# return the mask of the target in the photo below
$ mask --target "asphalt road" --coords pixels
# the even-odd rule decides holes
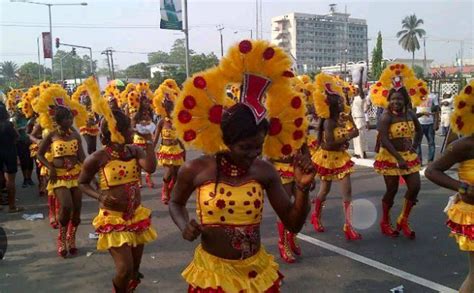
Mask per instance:
[[[416,240],[409,240],[403,237],[392,239],[382,236],[379,231],[381,200],[384,188],[383,180],[371,168],[358,167],[352,177],[354,203],[354,222],[363,236],[362,240],[355,242],[346,242],[342,230],[343,221],[342,200],[336,183],[330,194],[322,216],[327,232],[316,234],[308,222],[301,232],[303,254],[295,264],[288,265],[279,260],[277,246],[276,216],[270,205],[266,204],[262,226],[262,241],[268,251],[273,254],[281,265],[280,269],[285,276],[282,292],[389,292],[392,288],[403,285],[406,292],[433,292],[459,288],[467,272],[467,255],[459,251],[453,239],[448,237],[448,230],[444,225],[446,218],[442,211],[451,192],[440,188],[423,178],[419,201],[411,217],[411,223],[417,234]],[[100,253],[95,250],[95,241],[87,237],[93,230],[91,222],[98,209],[97,202],[84,196],[82,218],[78,233],[79,256],[63,260],[57,256],[55,242],[57,231],[50,228],[47,220],[28,221],[23,219],[21,214],[12,215],[0,210],[0,225],[7,233],[9,245],[5,258],[0,261],[0,292],[110,292],[114,268],[112,258],[106,253]],[[137,292],[185,292],[187,287],[180,274],[192,258],[197,241],[192,243],[183,240],[178,230],[171,220],[166,207],[159,202],[162,170],[158,170],[153,177],[158,186],[154,190],[143,188],[143,204],[153,210],[153,225],[159,233],[158,240],[145,247],[141,270],[145,277]],[[42,213],[47,217],[46,199],[38,197],[35,188],[23,189],[18,185],[18,204],[27,208],[26,213]],[[403,186],[394,204],[393,221],[401,210]],[[195,215],[193,198],[188,206],[191,216]],[[438,291],[432,288],[445,288]]]

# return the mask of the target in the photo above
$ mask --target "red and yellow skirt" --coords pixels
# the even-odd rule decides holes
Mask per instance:
[[[177,145],[161,145],[157,153],[156,154],[158,161],[158,165],[161,166],[180,166],[185,163],[184,162],[185,151],[183,150],[179,144],[175,144]]]
[[[399,153],[406,162],[408,166],[408,169],[402,169],[398,168],[398,162],[396,158],[390,154],[388,150],[382,147],[381,147],[375,158],[374,167],[375,171],[379,174],[386,176],[400,176],[412,174],[420,171],[420,160],[417,154],[413,152],[408,151]]]
[[[124,213],[100,208],[98,215],[94,219],[92,224],[99,235],[99,238],[97,242],[97,250],[107,250],[113,247],[120,247],[125,244],[134,247],[151,242],[157,238],[157,234],[151,225],[151,210],[140,205],[135,211],[131,219],[126,220],[122,217]]]
[[[310,153],[312,157],[318,148],[319,144],[319,143],[317,139],[316,135],[312,134],[308,134],[306,143],[310,152]]]
[[[99,132],[99,129],[98,125],[91,125],[93,126],[85,127],[81,127],[80,129],[80,133],[81,135],[98,136]]]
[[[474,251],[474,205],[469,204],[459,200],[458,202],[452,205],[449,209],[447,213],[448,217],[447,224],[451,231],[450,236],[454,237],[459,246],[460,250],[467,251]]]
[[[36,143],[31,143],[29,147],[30,152],[30,156],[31,158],[35,158],[37,155],[37,153],[39,149],[39,145]]]
[[[273,165],[280,175],[281,181],[283,185],[288,184],[294,182],[294,168],[292,164],[292,163],[277,162],[273,162]]]
[[[266,252],[263,247],[254,255],[246,259],[240,260],[230,260],[217,257],[208,253],[200,245],[196,248],[193,260],[189,266],[183,271],[182,276],[189,285],[188,292],[204,292],[208,293],[221,292],[244,292],[248,293],[265,292],[279,292],[280,284],[283,277],[278,271],[279,265],[274,261],[274,257]]]
[[[133,145],[140,146],[138,147],[145,148],[146,146],[146,139],[139,135],[135,133],[133,137]]]
[[[78,187],[78,181],[79,175],[81,171],[81,166],[80,164],[76,164],[70,169],[58,168],[56,169],[57,175],[57,181],[54,183],[48,182],[47,190],[50,192],[54,191],[54,189],[62,187],[69,189],[73,188]]]
[[[316,175],[320,177],[321,179],[327,181],[340,180],[353,172],[354,161],[351,161],[351,157],[347,151],[330,151],[320,148],[315,151],[312,157],[312,160],[316,170]]]

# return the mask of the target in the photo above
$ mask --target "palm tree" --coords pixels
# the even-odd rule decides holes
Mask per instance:
[[[6,81],[11,81],[15,79],[16,77],[16,73],[18,69],[19,68],[17,64],[12,61],[6,61],[1,63],[0,64],[0,72],[3,76]]]
[[[397,38],[399,38],[399,43],[405,51],[406,50],[412,53],[412,68],[414,65],[415,51],[420,49],[420,45],[417,37],[421,38],[426,34],[425,30],[419,27],[421,25],[425,23],[422,19],[418,19],[415,14],[404,17],[402,21],[402,30],[397,33]]]

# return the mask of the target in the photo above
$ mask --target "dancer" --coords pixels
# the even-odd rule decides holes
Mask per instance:
[[[258,158],[264,151],[268,157],[294,155],[304,142],[304,130],[299,122],[284,120],[285,113],[297,111],[304,106],[301,98],[291,88],[288,78],[294,75],[287,70],[291,61],[281,49],[264,41],[251,41],[245,40],[232,47],[217,67],[197,74],[186,82],[174,109],[173,123],[184,142],[207,153],[199,158],[185,163],[180,170],[169,207],[171,216],[186,240],[193,241],[202,234],[201,243],[196,249],[193,261],[182,274],[189,286],[189,292],[279,292],[281,277],[277,264],[260,243],[260,224],[262,217],[264,192],[287,230],[296,233],[302,228],[309,208],[308,192],[314,177],[314,172],[309,156],[297,154],[294,161],[294,175],[296,186],[294,204],[283,187],[278,174],[272,165]],[[225,93],[227,85],[232,83],[242,83],[241,101],[224,111],[224,105],[229,102]],[[195,189],[197,193],[197,216],[200,223],[193,219],[189,219],[186,203]],[[281,139],[284,134],[276,129],[283,123],[294,124],[294,135],[286,135],[287,141]],[[266,106],[262,104],[262,95],[266,96]],[[268,133],[273,126],[273,136]],[[200,120],[191,117],[206,117]]]
[[[91,154],[96,151],[97,145],[97,137],[99,133],[98,120],[99,122],[98,115],[92,111],[91,106],[91,102],[84,85],[79,85],[76,90],[71,97],[71,99],[81,104],[86,108],[88,117],[86,126],[80,128],[80,133],[86,142],[87,146],[87,153]]]
[[[133,144],[144,149],[146,146],[146,138],[148,134],[153,135],[156,129],[156,126],[153,120],[154,116],[152,106],[151,107],[153,93],[151,91],[147,82],[139,82],[136,86],[136,91],[130,92],[128,96],[129,106],[128,110],[129,114],[132,119],[132,126],[135,130],[135,133],[133,137]],[[151,177],[151,173],[146,173],[146,183],[150,189],[155,187]]]
[[[185,158],[185,150],[183,145],[177,137],[176,131],[173,126],[171,115],[174,107],[174,103],[179,93],[179,92],[174,89],[173,84],[174,80],[165,80],[163,84],[159,86],[154,96],[153,103],[157,115],[161,116],[162,118],[158,124],[155,134],[154,141],[154,145],[157,145],[161,135],[162,140],[157,155],[159,165],[164,167],[165,171],[163,177],[163,182],[161,200],[166,206],[169,201],[171,192],[174,186],[179,168],[184,162]]]
[[[47,188],[49,192],[53,192],[58,199],[60,204],[59,219],[59,233],[57,241],[57,254],[65,259],[69,251],[69,255],[76,255],[78,251],[75,242],[75,237],[80,220],[81,206],[82,195],[78,187],[78,179],[81,168],[81,164],[85,157],[82,147],[82,142],[79,133],[73,129],[73,122],[80,128],[86,124],[87,116],[86,110],[83,106],[76,102],[71,100],[64,89],[54,86],[42,92],[35,107],[40,116],[39,117],[40,124],[44,129],[48,129],[49,133],[41,141],[37,155],[40,162],[48,168],[49,172],[49,182]],[[53,159],[49,161],[45,155],[50,148]]]
[[[348,113],[349,108],[345,102],[344,93],[341,83],[334,77],[324,73],[319,73],[315,79],[315,90],[313,95],[316,113],[320,119],[318,134],[318,139],[319,145],[312,158],[317,174],[321,180],[321,186],[315,201],[315,209],[311,216],[311,221],[316,232],[324,232],[325,229],[321,221],[322,209],[327,196],[330,191],[333,181],[341,181],[345,222],[343,229],[346,239],[351,240],[356,240],[361,239],[361,235],[353,229],[351,216],[352,214],[352,195],[350,175],[353,171],[353,163],[347,150],[350,140],[358,136],[358,130],[354,126],[352,118]]]
[[[130,119],[121,111],[111,111],[106,100],[100,97],[99,87],[93,78],[89,78],[84,83],[91,98],[93,110],[104,117],[101,126],[101,141],[104,147],[94,153],[86,159],[79,180],[81,190],[89,196],[99,201],[100,209],[98,214],[93,221],[93,225],[99,235],[97,250],[108,250],[114,260],[116,270],[116,274],[113,280],[114,292],[133,292],[143,276],[139,270],[145,244],[154,240],[157,236],[156,232],[151,226],[151,210],[142,206],[139,184],[140,176],[140,168],[152,174],[157,166],[150,134],[146,135],[146,144],[145,151],[138,147],[131,145],[133,132]],[[98,190],[94,189],[90,184],[98,172],[100,181]]]
[[[416,152],[422,137],[422,129],[415,113],[410,109],[417,106],[427,94],[425,83],[416,79],[411,68],[402,64],[394,64],[384,70],[378,82],[371,87],[371,98],[374,105],[386,108],[378,124],[378,131],[380,136],[381,146],[376,156],[374,166],[376,172],[384,176],[386,191],[382,199],[383,216],[380,225],[381,231],[385,236],[398,237],[400,229],[408,239],[415,239],[415,232],[410,228],[408,220],[410,214],[417,201],[417,196],[420,189],[420,160]],[[407,187],[403,209],[397,220],[397,226],[395,231],[391,226],[390,211],[393,205],[395,196],[398,190],[400,176],[405,180]]]
[[[459,290],[462,293],[474,292],[474,237],[472,227],[474,220],[472,216],[474,213],[474,111],[474,95],[473,91],[474,85],[474,81],[471,81],[454,99],[454,111],[452,114],[450,124],[452,131],[464,137],[449,145],[441,157],[427,167],[425,174],[428,179],[441,186],[457,192],[450,200],[447,209],[448,220],[446,225],[451,229],[451,234],[456,240],[461,251],[467,251],[469,258],[469,272]],[[455,164],[459,164],[458,172],[459,180],[454,179],[445,173]]]

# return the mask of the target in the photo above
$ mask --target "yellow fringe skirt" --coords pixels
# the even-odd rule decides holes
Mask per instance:
[[[450,236],[455,238],[459,246],[460,250],[467,251],[474,251],[474,205],[469,204],[464,202],[460,200],[449,208],[448,213],[447,211],[448,216],[447,225],[451,231]]]
[[[99,128],[98,125],[92,125],[94,126],[86,127],[81,127],[80,129],[80,133],[81,135],[98,136],[99,132]]]
[[[203,250],[202,246],[200,245],[196,248],[193,260],[189,266],[183,271],[182,276],[191,287],[197,289],[209,290],[211,292],[221,290],[217,292],[242,292],[249,293],[264,292],[270,288],[277,286],[283,277],[278,271],[279,265],[274,261],[274,257],[266,252],[262,246],[257,254],[246,259],[242,260],[230,260],[217,257],[210,254]]]
[[[320,177],[321,179],[326,181],[339,180],[343,179],[347,175],[353,172],[354,161],[351,161],[351,157],[347,151],[330,151],[320,148],[315,151],[312,157],[312,160],[316,170],[316,175]]]
[[[79,175],[81,171],[81,166],[80,164],[76,164],[75,166],[70,169],[57,168],[57,181],[54,183],[49,182],[47,188],[48,191],[52,191],[57,188],[64,187],[68,189],[75,188],[73,187],[78,187],[78,181]]]
[[[175,144],[177,145],[161,145],[157,153],[156,154],[158,161],[158,165],[161,166],[180,166],[185,163],[184,162],[184,157],[185,153],[184,151],[179,144]]]
[[[141,136],[135,133],[133,137],[133,144],[140,147],[145,148],[146,146],[146,142],[145,138],[144,138]]]
[[[125,244],[134,247],[151,242],[157,238],[157,234],[151,225],[151,210],[140,205],[135,211],[132,218],[128,220],[123,219],[123,215],[124,213],[100,208],[98,215],[94,219],[92,224],[99,235],[99,238],[97,242],[97,250],[107,250],[113,247],[120,247]]]
[[[396,158],[390,154],[388,150],[381,147],[375,158],[374,167],[375,171],[379,174],[386,176],[400,176],[412,174],[420,171],[420,162],[419,158],[417,154],[409,151],[399,153],[406,162],[408,166],[408,169],[398,169],[398,162]]]
[[[288,184],[294,182],[294,168],[292,164],[292,163],[277,162],[273,162],[273,164],[275,168],[278,172],[280,176],[283,185]]]

